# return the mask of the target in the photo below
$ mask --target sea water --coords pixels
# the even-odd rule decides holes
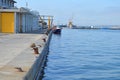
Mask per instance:
[[[49,53],[47,60],[47,64],[44,71],[44,75],[43,80],[120,80],[120,31],[118,30],[91,30],[73,29],[63,29],[61,35],[57,35],[53,34],[52,37],[50,44],[50,48]]]

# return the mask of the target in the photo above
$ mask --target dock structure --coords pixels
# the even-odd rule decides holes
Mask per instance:
[[[38,78],[39,76],[38,71],[39,73],[42,68],[43,70],[43,66],[43,65],[40,64],[44,64],[44,59],[46,55],[47,52],[48,54],[48,36],[45,34],[38,33],[38,34],[31,33],[29,34],[6,34],[0,33],[0,45],[1,43],[0,50],[0,79],[3,80],[33,80],[34,78]],[[33,49],[29,46],[34,43],[38,48],[39,54],[35,54]],[[43,41],[44,37],[46,40],[46,42]],[[40,67],[38,66],[42,66],[42,67]],[[41,56],[42,54],[42,58]]]
[[[30,10],[30,9],[22,7],[21,8],[17,8],[13,5],[17,2],[13,0],[0,0],[0,80],[39,80],[41,75],[41,70],[42,72],[43,68],[47,54],[48,54],[49,45],[51,34],[52,33],[45,34],[48,30],[49,29],[51,28],[53,20],[53,16],[41,16],[40,17],[39,12]],[[41,26],[43,26],[44,28],[44,24],[47,28],[40,30]],[[41,25],[39,24],[40,21],[43,24]],[[32,48],[31,46],[32,43]],[[47,23],[46,21],[47,19]]]

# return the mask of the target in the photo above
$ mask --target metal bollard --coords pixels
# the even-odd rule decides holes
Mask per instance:
[[[32,43],[30,47],[33,48],[34,52],[34,54],[39,54],[38,47],[36,47],[35,43]]]
[[[46,39],[45,38],[41,39],[45,42],[46,42]]]
[[[38,47],[34,47],[33,49],[35,54],[39,54]]]

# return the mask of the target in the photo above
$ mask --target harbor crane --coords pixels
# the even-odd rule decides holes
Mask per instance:
[[[48,27],[49,30],[53,25],[53,16],[47,15],[40,15],[39,23],[41,23],[43,28]],[[47,22],[46,23],[46,21],[47,21]]]

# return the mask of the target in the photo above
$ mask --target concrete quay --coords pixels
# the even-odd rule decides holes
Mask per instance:
[[[12,34],[1,34],[0,32],[0,80],[23,80],[24,77],[28,72],[36,60],[38,55],[34,54],[34,52],[32,48],[29,46],[33,43],[34,43],[38,46],[39,52],[40,54],[43,49],[45,44],[45,41],[44,43],[43,38],[47,38],[46,39],[49,37],[45,34],[38,34],[32,33]]]

